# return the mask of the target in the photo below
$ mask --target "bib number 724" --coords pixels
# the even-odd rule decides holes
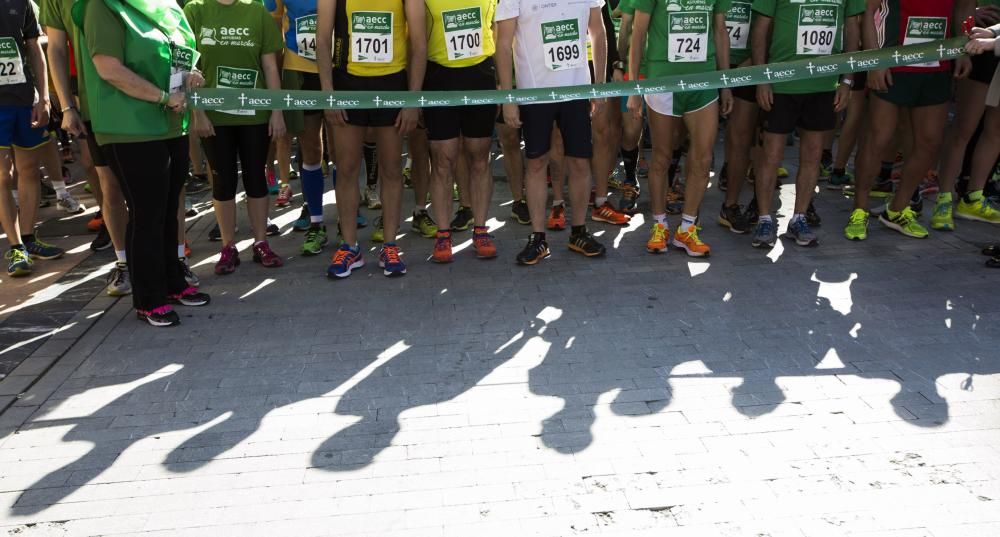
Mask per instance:
[[[685,54],[697,54],[701,52],[701,40],[696,37],[693,38],[687,37],[675,38],[677,46],[676,50]]]

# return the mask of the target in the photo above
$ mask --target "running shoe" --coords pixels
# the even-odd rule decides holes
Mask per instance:
[[[850,240],[861,241],[867,239],[868,232],[869,214],[867,210],[857,208],[852,211],[849,217],[849,221],[844,230],[845,237]]]
[[[238,251],[234,244],[229,244],[231,245],[224,246],[220,253],[220,259],[216,264],[214,270],[216,275],[226,275],[234,273],[241,262]]]
[[[425,238],[435,238],[438,230],[438,228],[432,217],[428,213],[426,209],[422,209],[412,216],[411,229],[420,235]]]
[[[755,195],[748,204],[744,213],[749,224],[752,226],[756,225],[759,219],[759,210],[757,202]]]
[[[187,194],[197,194],[208,190],[211,188],[211,184],[206,174],[191,174],[185,186],[185,190]]]
[[[637,210],[637,204],[640,193],[639,186],[626,183],[622,190],[622,196],[619,203],[619,211],[627,215],[633,215]]]
[[[787,232],[781,237],[787,239],[794,240],[798,246],[811,247],[818,245],[818,238],[809,225],[808,218],[793,218],[789,225]]]
[[[197,287],[200,286],[200,280],[197,275],[193,273],[188,264],[186,256],[185,258],[178,258],[180,269],[185,279],[189,286]]]
[[[363,228],[367,227],[368,223],[367,218],[363,215],[359,214],[356,218],[356,224],[358,229],[363,229]]]
[[[819,171],[819,176],[821,180],[827,179],[832,176],[832,161],[825,161],[821,160]]]
[[[177,313],[168,304],[151,310],[136,310],[137,318],[145,321],[152,326],[157,327],[170,327],[180,325],[180,319]]]
[[[211,302],[211,298],[209,294],[199,291],[199,289],[193,286],[189,286],[179,293],[168,296],[168,300],[171,304],[192,307],[199,307],[206,306]]]
[[[57,194],[55,189],[49,184],[45,182],[40,182],[40,198],[43,200],[51,200],[57,198]]]
[[[816,210],[812,201],[810,201],[805,214],[805,217],[810,227],[820,227],[822,222],[821,218]]]
[[[652,226],[649,240],[647,241],[646,250],[650,253],[663,253],[668,251],[669,231],[665,225],[660,223],[655,222]]]
[[[92,232],[98,232],[102,225],[104,225],[104,221],[102,215],[100,211],[96,212],[88,222],[87,225],[88,230]]]
[[[591,216],[592,220],[621,226],[629,224],[630,216],[616,210],[609,201],[605,201],[602,206],[593,208],[591,212]]]
[[[954,203],[950,200],[938,200],[935,205],[934,210],[931,216],[931,228],[935,230],[946,231],[952,231],[955,229],[954,222]]]
[[[398,247],[394,244],[385,244],[382,249],[379,259],[379,267],[383,269],[383,274],[387,277],[399,277],[404,276],[407,272],[405,264],[401,258],[401,253]]]
[[[102,251],[111,247],[112,243],[110,235],[106,226],[102,225],[93,241],[91,243],[89,248],[93,251]]]
[[[961,197],[955,208],[955,217],[966,220],[983,222],[995,224],[1000,223],[1000,212],[990,202],[986,197],[975,200],[966,201],[966,197]]]
[[[73,196],[68,193],[58,198],[57,205],[58,208],[69,214],[78,214],[85,211],[85,207],[76,200]]]
[[[876,198],[887,198],[892,196],[895,190],[893,181],[878,181],[872,188],[870,192],[870,196]]]
[[[686,230],[678,229],[674,234],[672,245],[685,250],[688,256],[693,257],[706,257],[710,255],[710,247],[701,241],[698,235],[698,228],[694,225],[690,225]]]
[[[272,251],[268,242],[266,240],[253,245],[253,261],[260,264],[266,268],[275,268],[282,267],[284,263],[281,257]]]
[[[452,201],[456,202],[461,200],[460,199],[460,194],[459,189],[457,183],[453,183]]]
[[[579,253],[587,257],[597,257],[605,255],[607,249],[591,234],[584,228],[579,232],[575,233],[571,233],[568,244],[568,248],[572,251]]]
[[[937,171],[929,170],[922,181],[918,189],[919,195],[926,196],[937,194],[939,191],[939,177]]]
[[[718,223],[723,226],[728,228],[732,232],[738,234],[744,234],[750,231],[750,225],[745,214],[739,205],[728,206],[723,202],[718,219]]]
[[[194,208],[193,203],[186,195],[184,201],[184,211],[185,217],[192,217],[197,216],[198,212],[197,209]]]
[[[514,219],[521,225],[530,225],[531,221],[530,214],[525,200],[521,199],[513,202],[511,210],[511,213]]]
[[[210,230],[208,234],[208,240],[213,242],[217,242],[222,240],[220,225],[217,222]]]
[[[471,208],[463,206],[459,208],[450,224],[450,229],[453,231],[467,231],[474,223],[474,216]]]
[[[382,208],[382,203],[379,194],[377,185],[368,185],[364,192],[364,202],[369,210],[377,210]]]
[[[754,229],[751,244],[753,248],[773,248],[777,241],[777,231],[775,223],[773,220],[759,220]]]
[[[431,260],[436,263],[443,264],[451,263],[453,260],[451,233],[439,231],[437,234]]]
[[[523,250],[517,254],[516,259],[517,264],[522,265],[533,265],[550,256],[550,251],[546,240],[543,234],[537,233],[532,233],[529,238],[527,243]]]
[[[475,227],[473,233],[473,244],[477,258],[482,259],[491,259],[497,257],[497,250],[492,235],[489,234],[487,227]]]
[[[350,276],[352,271],[363,267],[365,265],[362,253],[358,250],[351,249],[349,245],[343,243],[335,252],[331,260],[331,264],[326,271],[329,278],[345,278]]]
[[[623,182],[614,171],[609,175],[608,182],[608,188],[612,190],[622,190],[624,186]]]
[[[375,243],[380,243],[384,242],[384,229],[383,220],[381,216],[380,216],[375,219],[374,224],[375,230],[372,232],[371,241]]]
[[[108,296],[116,297],[130,295],[132,290],[127,263],[116,262],[107,278],[107,283],[106,292]]]
[[[842,190],[849,185],[854,184],[854,178],[852,173],[844,171],[846,172],[842,174],[831,173],[826,186],[826,189],[831,190]]]
[[[63,256],[65,252],[63,249],[37,239],[29,241],[24,241],[23,244],[24,249],[32,259],[37,259],[48,260],[57,259]]]
[[[672,215],[680,214],[683,212],[684,196],[673,189],[669,189],[666,196],[666,213]]]
[[[275,207],[284,207],[290,204],[293,193],[291,186],[289,184],[285,184],[280,186],[277,197],[275,203]]]
[[[987,260],[985,265],[989,268],[1000,268],[1000,256],[996,257],[992,257],[992,258]]]
[[[29,255],[21,248],[12,248],[5,253],[5,258],[8,262],[8,275],[12,277],[23,277],[31,274],[33,263]]]
[[[777,178],[781,179],[788,178],[790,176],[788,169],[782,166],[779,166],[777,170]]]
[[[909,206],[894,215],[892,210],[886,209],[883,213],[879,215],[879,221],[888,228],[895,230],[906,236],[914,238],[926,238],[929,234],[925,228],[917,221],[917,215]]]
[[[717,177],[719,178],[718,183],[718,187],[721,192],[726,192],[728,187],[728,163],[724,163]]]
[[[293,223],[293,230],[298,231],[306,231],[310,228],[311,224],[310,215],[307,205],[303,204],[301,208],[299,216]]]
[[[268,189],[268,195],[275,195],[279,193],[280,187],[276,178],[274,170],[272,166],[268,166],[266,172],[266,182]]]
[[[404,189],[413,189],[412,180],[412,168],[408,165],[402,169],[403,183]]]
[[[276,236],[281,234],[280,229],[277,224],[276,224],[268,217],[266,224],[266,236]]]
[[[306,233],[305,238],[301,247],[301,254],[305,256],[312,256],[319,255],[328,241],[325,225],[321,227],[311,227]]]
[[[549,213],[546,224],[546,228],[550,230],[559,231],[564,230],[566,226],[565,209],[564,205],[560,204],[552,207]]]

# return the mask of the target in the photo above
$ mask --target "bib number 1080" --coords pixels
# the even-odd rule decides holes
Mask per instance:
[[[581,56],[581,50],[578,43],[556,46],[549,49],[549,59],[551,63],[571,61],[579,59]]]
[[[834,30],[808,30],[801,33],[802,43],[808,46],[823,47],[828,47],[832,45],[834,40]]]

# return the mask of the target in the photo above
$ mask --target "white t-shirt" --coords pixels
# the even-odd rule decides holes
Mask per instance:
[[[514,45],[514,53],[517,87],[526,89],[591,84],[590,75],[587,59],[587,45],[590,9],[604,7],[604,0],[499,0],[494,20],[501,21],[517,17]]]

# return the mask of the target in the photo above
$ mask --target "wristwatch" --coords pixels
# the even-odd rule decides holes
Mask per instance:
[[[618,70],[624,72],[627,70],[623,61],[619,60],[612,63],[612,67],[614,70]]]
[[[849,87],[853,87],[855,81],[851,78],[843,77],[845,78],[841,78],[840,83],[847,85]]]

